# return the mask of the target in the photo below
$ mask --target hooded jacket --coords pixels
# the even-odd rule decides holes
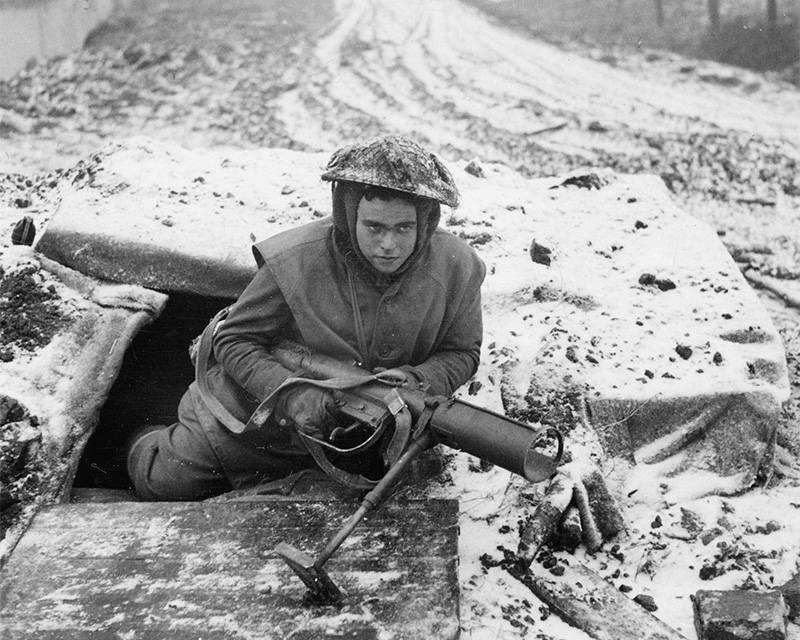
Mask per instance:
[[[253,251],[259,270],[222,323],[214,339],[214,354],[218,362],[208,371],[211,390],[233,415],[246,422],[253,410],[292,373],[271,358],[268,349],[279,338],[290,338],[326,355],[361,364],[366,369],[408,366],[436,394],[449,395],[477,370],[482,338],[481,286],[486,269],[472,248],[460,239],[438,228],[439,204],[428,199],[417,203],[418,236],[414,252],[397,272],[388,277],[374,270],[360,253],[355,238],[356,213],[363,186],[339,182],[333,186],[333,218],[322,219],[276,235],[255,245]]]

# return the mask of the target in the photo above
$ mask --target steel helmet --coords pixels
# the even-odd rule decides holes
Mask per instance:
[[[458,206],[459,194],[452,176],[440,159],[410,139],[400,136],[385,136],[367,142],[345,147],[336,151],[329,160],[321,179],[329,181],[347,181],[373,185],[404,192],[435,200],[454,208]]]

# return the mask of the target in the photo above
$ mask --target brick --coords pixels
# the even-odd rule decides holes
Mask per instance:
[[[761,592],[751,591],[713,591],[701,590],[696,593],[694,600],[695,624],[699,640],[783,640],[787,637],[786,620],[788,609],[783,595],[778,591]]]

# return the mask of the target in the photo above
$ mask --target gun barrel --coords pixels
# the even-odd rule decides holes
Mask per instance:
[[[438,407],[432,416],[430,426],[436,441],[454,449],[463,451],[508,470],[533,482],[544,481],[554,474],[563,452],[563,441],[560,432],[551,427],[536,428],[460,400],[451,400]]]

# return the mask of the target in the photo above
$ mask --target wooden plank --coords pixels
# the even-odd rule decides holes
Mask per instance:
[[[458,504],[451,500],[392,501],[364,521],[325,567],[346,596],[343,608],[306,606],[306,588],[272,549],[283,540],[315,555],[357,506],[351,503],[284,500],[228,503],[131,503],[58,505],[42,510],[19,544],[2,574],[1,595],[4,639],[157,638],[297,638],[453,638],[458,636]]]
[[[550,572],[537,563],[532,563],[529,573],[511,572],[515,577],[523,582],[537,597],[548,605],[557,615],[570,624],[582,630],[597,640],[687,640],[684,636],[651,614],[588,568],[582,565],[559,565],[564,571],[559,575]]]

